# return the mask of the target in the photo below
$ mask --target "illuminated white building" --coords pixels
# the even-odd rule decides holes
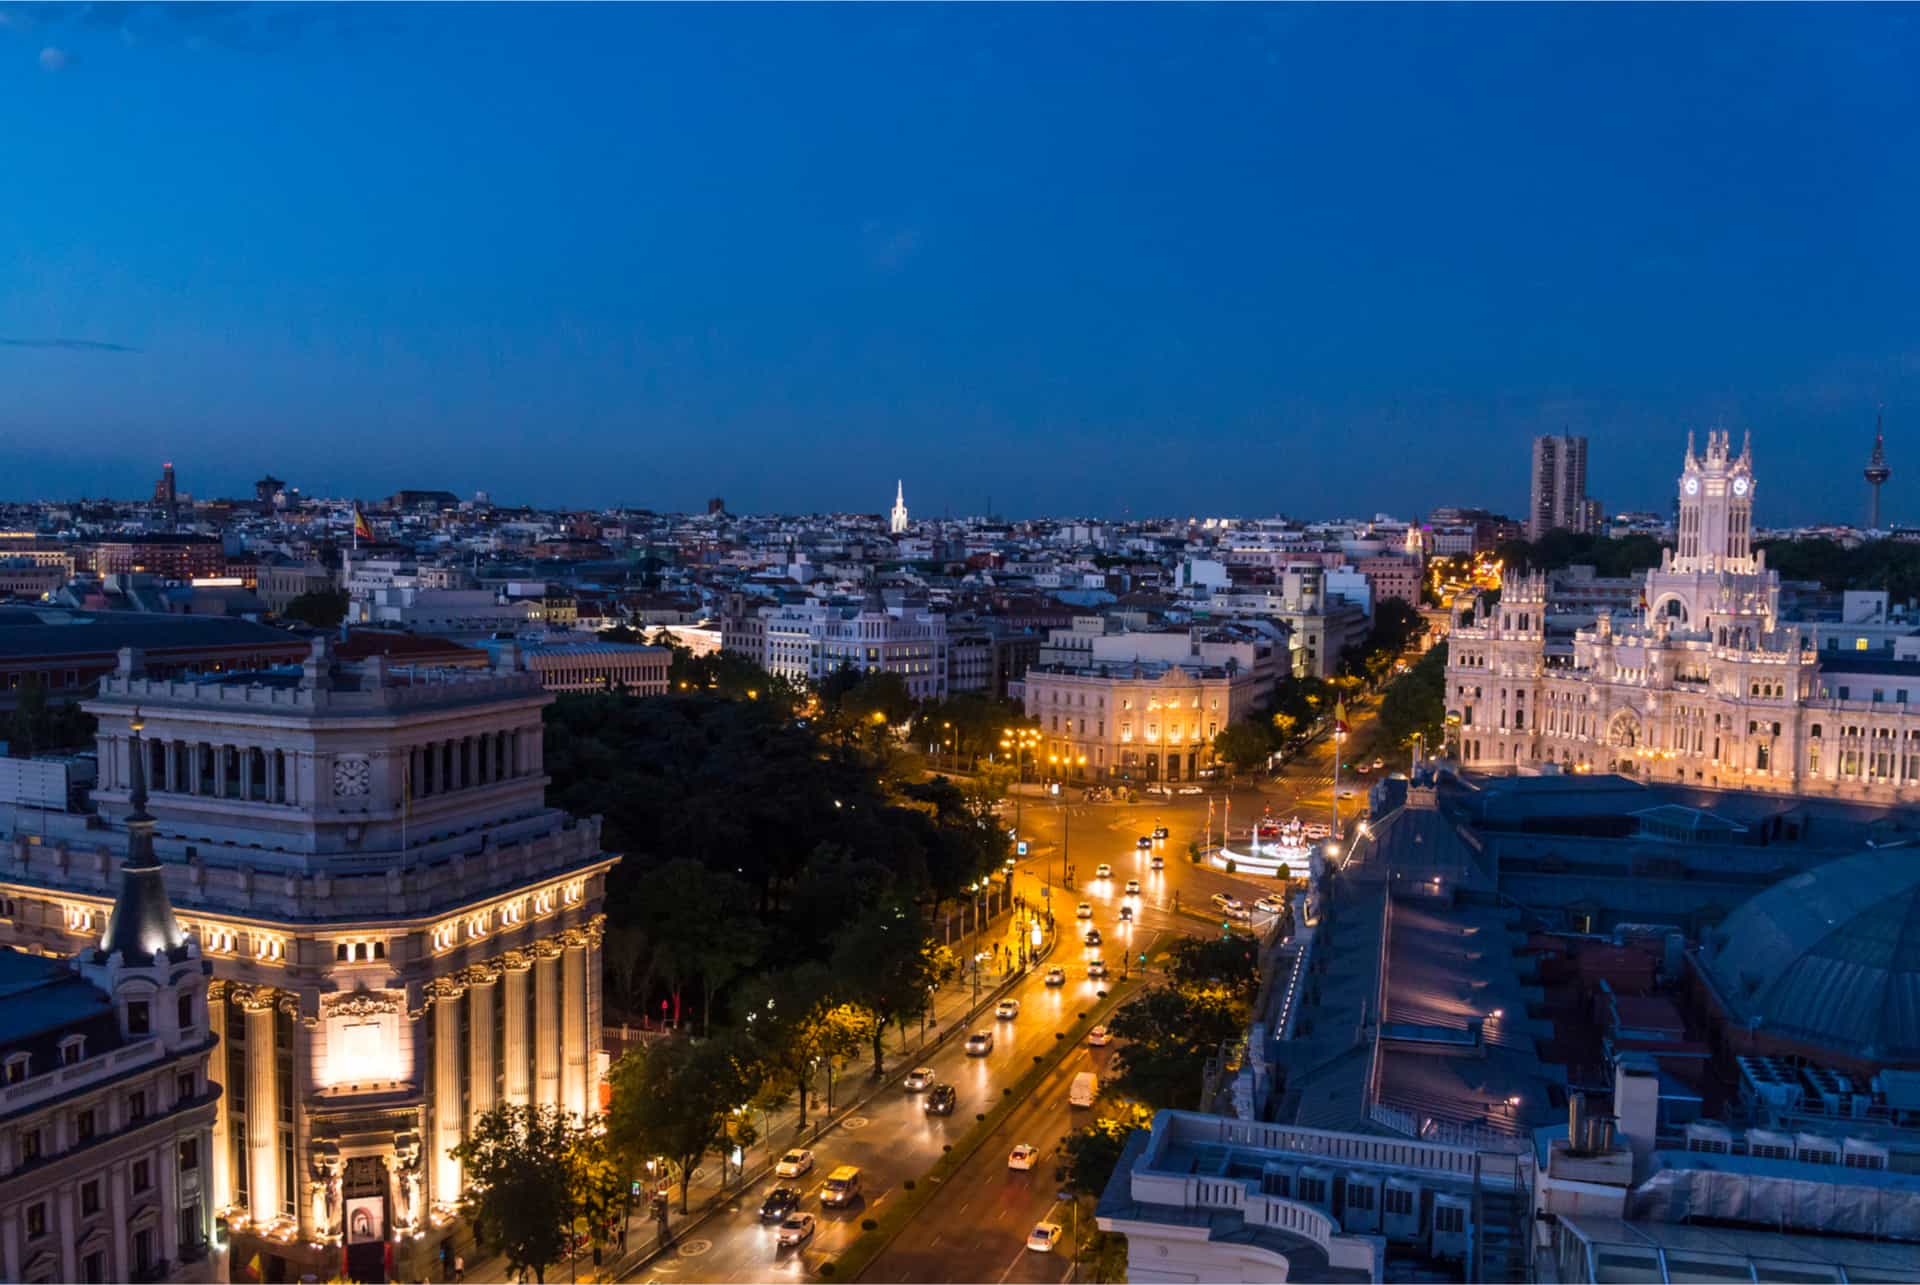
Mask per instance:
[[[909,527],[908,509],[904,501],[904,492],[903,481],[898,481],[895,501],[890,512],[890,532],[895,535],[905,534]]]
[[[0,939],[65,954],[99,935],[123,865],[135,745],[150,784],[155,846],[180,923],[213,966],[208,1019],[220,1043],[211,1074],[223,1087],[212,1134],[212,1204],[230,1226],[236,1264],[259,1252],[266,1277],[410,1278],[433,1272],[443,1241],[467,1251],[472,1241],[453,1215],[463,1179],[450,1150],[495,1102],[554,1104],[582,1114],[597,1107],[602,889],[613,858],[600,850],[598,819],[577,820],[545,805],[540,712],[551,698],[506,648],[490,670],[399,670],[377,657],[357,665],[336,664],[322,640],[300,669],[195,680],[148,679],[130,650],[86,707],[99,719],[98,816],[0,808],[0,890],[16,909]],[[129,737],[136,713],[146,724],[140,742]]]
[[[1608,610],[1565,642],[1550,629],[1558,604],[1550,580],[1538,574],[1510,578],[1494,606],[1455,604],[1447,672],[1447,705],[1454,747],[1465,767],[1509,771],[1549,762],[1571,770],[1613,771],[1693,784],[1892,801],[1920,798],[1920,663],[1814,649],[1812,633],[1780,620],[1779,579],[1752,545],[1755,480],[1749,443],[1735,455],[1727,432],[1714,431],[1698,455],[1690,438],[1679,481],[1677,544],[1645,575],[1636,617],[1621,622]]]

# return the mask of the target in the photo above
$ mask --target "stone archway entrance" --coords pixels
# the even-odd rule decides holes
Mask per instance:
[[[388,1278],[387,1249],[391,1242],[388,1168],[384,1158],[377,1156],[350,1157],[346,1162],[342,1185],[342,1225],[346,1250],[346,1275],[353,1280],[363,1282],[385,1282]]]
[[[1631,710],[1622,710],[1608,723],[1607,742],[1611,752],[1612,770],[1632,776],[1636,769],[1636,750],[1643,742],[1643,732],[1638,718]]]

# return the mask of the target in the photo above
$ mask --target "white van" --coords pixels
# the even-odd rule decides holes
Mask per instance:
[[[1071,1082],[1069,1097],[1071,1106],[1091,1108],[1098,1090],[1098,1078],[1092,1071],[1078,1073]]]

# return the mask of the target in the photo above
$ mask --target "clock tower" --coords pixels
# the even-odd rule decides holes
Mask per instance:
[[[1725,572],[1751,575],[1754,571],[1751,519],[1754,485],[1749,437],[1736,457],[1730,451],[1730,431],[1710,429],[1705,454],[1697,454],[1691,433],[1679,483],[1678,549],[1672,565],[1677,572]]]

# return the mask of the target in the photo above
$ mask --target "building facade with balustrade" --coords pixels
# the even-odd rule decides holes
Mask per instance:
[[[126,652],[87,707],[98,719],[99,782],[89,814],[0,807],[0,891],[14,906],[0,941],[65,954],[101,931],[125,857],[124,825],[136,752],[150,783],[155,845],[179,920],[213,968],[208,1017],[220,1044],[209,1075],[220,1084],[211,1154],[211,1195],[239,1265],[260,1254],[264,1279],[437,1277],[441,1249],[467,1251],[472,1241],[456,1214],[463,1174],[451,1151],[495,1103],[545,1104],[584,1114],[598,1109],[601,910],[605,873],[618,858],[601,850],[598,818],[578,819],[545,805],[540,712],[552,699],[509,647],[485,670],[394,667],[378,657],[342,665],[322,639],[300,667],[198,680],[146,678],[138,653]]]
[[[1567,639],[1554,622],[1566,609],[1548,578],[1538,573],[1509,576],[1498,604],[1456,602],[1449,633],[1446,701],[1450,746],[1466,768],[1510,772],[1550,764],[1567,771],[1616,772],[1660,781],[1893,803],[1920,798],[1920,664],[1815,650],[1812,633],[1781,617],[1779,577],[1752,543],[1754,482],[1750,444],[1733,453],[1729,433],[1714,431],[1700,454],[1690,437],[1680,477],[1676,543],[1644,577],[1636,613],[1622,618],[1608,609]]]

